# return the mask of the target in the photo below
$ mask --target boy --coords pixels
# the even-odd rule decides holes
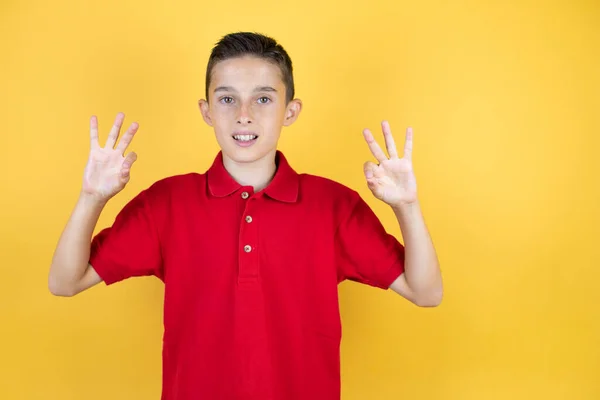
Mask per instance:
[[[393,208],[405,240],[404,246],[386,232],[373,212],[354,190],[324,178],[295,172],[277,146],[282,127],[291,125],[298,117],[303,103],[295,98],[291,60],[283,48],[269,37],[252,33],[238,33],[225,36],[211,52],[206,75],[206,99],[199,102],[202,118],[213,128],[221,150],[206,173],[191,173],[162,179],[137,195],[120,212],[112,225],[91,238],[103,206],[127,184],[136,153],[124,154],[139,126],[134,122],[118,141],[124,115],[118,114],[104,147],[99,146],[97,119],[91,117],[91,149],[79,200],[59,241],[49,272],[49,289],[55,295],[72,296],[104,281],[106,286],[131,277],[153,275],[165,282],[162,400],[213,399],[334,400],[340,398],[339,351],[341,328],[336,285],[346,279],[385,289],[390,288],[418,306],[437,306],[442,298],[442,282],[436,255],[421,214],[411,164],[412,133],[407,131],[404,157],[399,159],[388,123],[382,123],[388,158],[367,129],[363,136],[379,164],[368,162],[363,166],[367,183],[373,194]]]

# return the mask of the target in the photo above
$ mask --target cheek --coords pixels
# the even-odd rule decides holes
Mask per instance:
[[[212,109],[212,113],[215,118],[222,118],[226,116],[230,115],[234,113],[235,109],[233,106],[226,106],[218,105],[220,106],[216,106]]]
[[[235,111],[233,107],[225,108],[227,107],[220,107],[212,110],[211,115],[214,126],[220,126],[229,124],[234,117],[235,119]]]
[[[285,109],[279,106],[275,106],[265,107],[264,106],[256,109],[254,115],[262,121],[269,124],[278,124],[282,122],[285,114]]]

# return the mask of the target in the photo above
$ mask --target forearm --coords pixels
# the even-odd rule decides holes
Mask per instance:
[[[51,292],[58,295],[70,295],[75,291],[78,284],[83,278],[88,268],[92,236],[100,215],[106,203],[82,192],[58,242],[51,264],[48,283]]]
[[[440,304],[442,296],[442,279],[439,264],[433,243],[427,228],[421,210],[420,205],[417,201],[408,205],[392,207],[398,221],[404,241],[405,251],[405,276],[406,282],[415,299],[424,304]]]

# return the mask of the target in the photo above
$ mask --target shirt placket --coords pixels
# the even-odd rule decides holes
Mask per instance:
[[[258,282],[258,253],[259,249],[257,223],[259,222],[255,215],[257,198],[253,197],[251,191],[246,189],[241,192],[241,196],[243,203],[243,211],[240,223],[238,247],[239,245],[239,256],[238,263],[239,267],[238,276],[238,283],[241,285],[251,285]]]
[[[256,214],[261,199],[253,194],[251,189],[243,188],[241,195],[242,202],[238,246],[238,290],[236,294],[236,325],[241,328],[235,332],[235,350],[239,357],[236,367],[235,387],[237,398],[252,399],[265,399],[272,398],[266,394],[271,388],[267,339],[265,328],[265,313],[259,281],[259,255],[258,230],[257,225],[260,221]]]

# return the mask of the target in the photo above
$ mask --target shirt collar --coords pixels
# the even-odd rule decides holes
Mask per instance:
[[[289,164],[287,160],[281,151],[277,150],[276,157],[277,170],[272,180],[264,190],[265,194],[274,199],[284,202],[296,202],[298,197],[299,187],[299,176],[293,168]],[[225,197],[231,195],[242,187],[239,183],[235,181],[224,167],[222,150],[220,151],[215,158],[213,163],[207,172],[208,187],[211,194],[217,197]]]

